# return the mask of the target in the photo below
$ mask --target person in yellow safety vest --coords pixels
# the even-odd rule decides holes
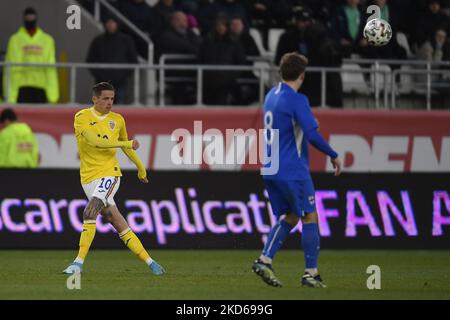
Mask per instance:
[[[39,148],[37,140],[30,127],[26,123],[18,122],[16,113],[11,108],[6,108],[0,114],[0,125],[5,126],[0,131],[0,168],[35,168],[38,166]]]
[[[3,71],[4,77],[3,81],[4,89],[4,95],[9,103],[56,103],[59,98],[59,86],[58,82],[57,71],[55,67],[39,67],[18,66],[10,68],[9,79],[9,88],[6,84],[7,70]],[[25,9],[24,14],[24,25],[14,34],[9,38],[5,60],[6,62],[25,63],[46,63],[51,64],[55,63],[55,48],[54,39],[37,26],[37,11],[30,7]]]

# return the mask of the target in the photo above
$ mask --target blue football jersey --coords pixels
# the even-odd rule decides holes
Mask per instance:
[[[264,128],[266,129],[265,144],[265,161],[271,158],[272,163],[274,158],[278,156],[279,167],[277,173],[269,175],[264,175],[264,179],[297,180],[301,180],[310,179],[308,148],[308,140],[303,133],[313,129],[317,129],[318,125],[312,113],[308,99],[305,95],[295,92],[291,87],[281,82],[278,86],[272,88],[265,98],[264,107]],[[277,134],[278,140],[276,149],[273,144],[273,139]],[[270,166],[271,164],[264,164],[264,168]]]

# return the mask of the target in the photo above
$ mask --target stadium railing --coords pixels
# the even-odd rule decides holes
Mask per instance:
[[[387,95],[391,94],[391,104],[390,108],[395,109],[397,95],[401,93],[411,93],[414,89],[415,93],[422,94],[425,89],[427,104],[427,109],[431,110],[432,81],[432,75],[443,75],[450,74],[450,70],[431,70],[440,67],[450,67],[450,62],[432,62],[421,60],[386,60],[364,59],[344,59],[343,64],[341,68],[322,67],[309,67],[307,72],[314,72],[321,73],[321,107],[326,106],[327,73],[339,72],[344,79],[347,74],[358,76],[355,81],[355,78],[350,77],[346,83],[343,78],[344,86],[343,90],[347,93],[354,91],[365,94],[374,93],[375,107],[380,109],[380,100],[383,99],[383,107],[388,108],[389,99]],[[260,89],[263,86],[262,81],[268,87],[272,86],[278,70],[274,66],[272,62],[272,58],[268,56],[261,57],[246,57],[255,66],[254,73],[256,77],[260,80]],[[159,63],[163,66],[181,60],[190,60],[195,61],[196,57],[193,55],[177,54],[166,54],[161,56]],[[176,77],[164,78],[164,70],[162,68],[159,83],[160,97],[164,90],[165,82],[177,81],[182,79]],[[409,77],[403,77],[401,76],[422,75],[425,73],[426,82],[422,85]],[[370,74],[370,79],[367,84],[363,76],[365,74]],[[260,71],[260,66],[267,66],[268,72]],[[417,70],[411,69],[411,67],[426,69],[426,73]],[[397,86],[397,77],[400,76],[400,82]],[[397,66],[398,70],[392,70]],[[383,98],[379,97],[383,93]],[[371,69],[370,71],[364,68]]]
[[[446,88],[450,91],[450,61],[436,62],[432,62],[425,60],[385,60],[363,59],[344,59],[342,64],[357,64],[361,66],[366,65],[370,65],[378,70],[384,68],[390,71],[391,75],[388,84],[391,95],[391,108],[396,109],[396,97],[402,93],[409,93],[413,92],[419,94],[426,94],[427,111],[431,109],[431,96],[437,91],[432,89],[435,85],[433,76],[441,75],[447,78],[447,84],[443,83],[441,87]],[[399,85],[397,85],[397,79],[399,79]],[[417,76],[421,76],[418,80]]]
[[[7,99],[10,77],[10,68],[15,66],[30,67],[48,67],[65,68],[70,70],[69,104],[75,103],[77,69],[132,69],[134,72],[133,105],[140,105],[141,90],[140,86],[141,76],[140,71],[156,71],[159,75],[158,84],[159,100],[155,101],[154,106],[165,106],[165,87],[166,81],[165,72],[172,70],[184,71],[191,70],[195,72],[195,79],[188,79],[197,83],[196,100],[195,106],[199,107],[204,106],[203,99],[203,71],[249,71],[257,75],[259,86],[259,104],[262,104],[266,88],[275,84],[278,80],[278,68],[270,64],[252,65],[210,65],[188,64],[167,64],[171,57],[162,57],[159,65],[137,64],[104,64],[72,63],[38,64],[12,63],[0,62],[0,67],[4,67],[5,79],[5,102]],[[385,61],[369,60],[352,60],[352,62],[367,65],[374,64],[371,68],[349,69],[344,67],[308,67],[308,72],[321,74],[321,100],[320,107],[326,107],[327,89],[327,77],[329,73],[350,74],[367,74],[376,81],[371,82],[373,87],[368,89],[367,94],[374,94],[375,108],[396,108],[396,96],[399,91],[397,83],[397,77],[407,74],[425,76],[426,80],[424,91],[427,101],[427,109],[431,110],[431,96],[433,92],[432,76],[437,75],[450,76],[450,70],[435,70],[436,67],[450,67],[450,63],[432,63],[425,61],[417,61],[389,60]],[[380,66],[384,65],[413,65],[419,69],[397,69],[393,71],[389,68],[385,69]],[[170,81],[176,81],[176,77],[171,77]],[[177,54],[177,58],[186,58]],[[157,88],[149,88],[153,91]],[[389,102],[389,94],[391,94],[391,98]]]

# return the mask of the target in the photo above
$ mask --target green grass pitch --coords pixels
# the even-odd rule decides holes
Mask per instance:
[[[286,299],[450,299],[450,251],[322,251],[320,258],[320,271],[328,288],[322,289],[301,288],[299,281],[303,268],[303,256],[301,251],[291,251],[283,250],[278,253],[274,265],[276,273],[285,286],[281,288],[273,288],[266,285],[261,279],[251,272],[251,264],[260,251],[234,251],[226,250],[202,251],[188,250],[180,251],[154,250],[150,252],[166,269],[168,273],[161,277],[152,275],[146,266],[126,250],[109,251],[93,250],[89,253],[81,279],[81,290],[68,290],[66,284],[67,276],[60,273],[73,259],[75,251],[6,251],[0,251],[0,299],[252,299],[263,300]],[[369,265],[378,265],[381,269],[381,290],[368,290],[365,284],[369,275],[365,271]]]

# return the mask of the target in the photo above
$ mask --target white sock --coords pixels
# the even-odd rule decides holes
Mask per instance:
[[[153,259],[152,258],[148,258],[146,261],[147,265],[150,266],[150,265],[153,261]]]
[[[305,272],[307,272],[313,276],[317,275],[318,271],[318,269],[316,268],[305,268]]]
[[[73,261],[77,263],[83,264],[84,260],[78,257]]]
[[[272,264],[272,259],[263,255],[262,254],[259,258],[262,262],[268,264]]]

